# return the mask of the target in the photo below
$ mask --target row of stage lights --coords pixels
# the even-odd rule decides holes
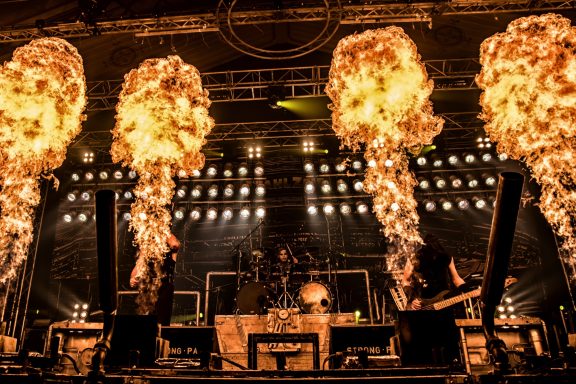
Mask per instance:
[[[71,174],[71,178],[72,182],[95,182],[97,177],[101,182],[114,181],[120,181],[125,180],[125,175],[128,180],[134,181],[137,177],[137,173],[131,170],[126,173],[122,170],[118,169],[113,171],[108,169],[104,169],[97,172],[94,170],[89,170],[84,172],[80,171],[76,171]],[[240,178],[245,178],[250,176],[250,169],[247,163],[241,163],[236,170],[231,163],[226,163],[221,172],[223,178],[231,178],[235,175]],[[216,164],[210,164],[204,169],[204,173],[207,178],[214,178],[218,176],[219,168]],[[259,178],[264,176],[264,166],[260,163],[256,163],[252,171],[254,177]],[[202,176],[202,171],[194,171],[192,177],[197,178]],[[179,173],[177,177],[184,178],[189,177],[184,173]]]
[[[445,160],[436,154],[426,155],[421,155],[416,158],[415,162],[420,167],[432,166],[434,168],[442,168],[445,166],[445,162],[450,166],[456,167],[462,165],[472,165],[480,162],[489,163],[497,160],[504,163],[509,157],[503,153],[496,155],[489,152],[483,152],[478,154],[470,153],[465,153],[461,156],[454,154],[448,155]]]
[[[445,198],[441,198],[437,201],[426,199],[421,203],[425,210],[430,213],[435,212],[440,209],[444,211],[451,211],[456,209],[462,211],[468,210],[473,207],[479,210],[485,210],[495,206],[495,199],[491,196],[487,198],[483,197],[475,196],[469,199],[459,197],[454,200],[450,200]]]
[[[339,211],[342,216],[348,216],[354,213],[354,212],[361,215],[369,214],[369,208],[366,203],[358,200],[355,204],[351,204],[347,202],[343,202],[339,204],[329,203],[325,203],[320,206],[310,203],[307,207],[307,211],[308,215],[313,216],[317,216],[321,212],[326,216],[333,216]]]
[[[447,178],[440,176],[435,176],[431,179],[424,177],[418,177],[418,183],[420,190],[427,191],[434,187],[438,190],[444,190],[450,187],[455,190],[459,190],[465,186],[472,190],[480,187],[483,185],[490,188],[496,187],[498,181],[496,176],[488,173],[483,173],[480,178],[472,174],[466,174],[463,178],[457,175],[451,175]]]

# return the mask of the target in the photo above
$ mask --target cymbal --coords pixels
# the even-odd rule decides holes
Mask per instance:
[[[260,250],[259,249],[252,251],[252,256],[258,258],[260,258],[264,257],[264,253]]]

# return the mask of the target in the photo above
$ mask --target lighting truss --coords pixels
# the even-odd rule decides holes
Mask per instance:
[[[272,23],[305,22],[325,21],[336,12],[340,14],[340,24],[380,24],[403,22],[428,22],[433,15],[459,15],[468,14],[526,12],[538,12],[560,10],[572,10],[576,5],[576,1],[566,0],[546,0],[542,1],[524,0],[458,0],[440,3],[434,2],[421,3],[376,1],[366,4],[340,5],[338,0],[330,2],[331,6],[327,8],[318,2],[314,6],[288,7],[279,12],[275,10],[255,10],[239,7],[228,15],[227,12],[203,12],[159,17],[107,20],[97,20],[93,26],[78,21],[46,23],[40,28],[34,25],[15,26],[0,30],[0,43],[21,42],[43,37],[77,38],[95,35],[133,34],[145,36],[198,33],[221,32],[221,25],[239,26],[244,25],[259,25]]]

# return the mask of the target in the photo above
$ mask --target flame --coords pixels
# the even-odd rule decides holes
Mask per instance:
[[[530,169],[534,178],[541,185],[540,209],[558,236],[562,238],[561,253],[575,272],[576,239],[574,225],[576,210],[576,193],[573,188],[576,181],[576,169],[573,164],[576,158],[576,58],[573,48],[576,44],[576,29],[570,26],[570,20],[556,14],[547,14],[540,16],[529,16],[512,21],[508,26],[506,32],[497,34],[485,40],[481,45],[480,60],[483,68],[475,80],[483,91],[480,100],[483,111],[480,117],[486,122],[485,129],[500,151],[515,159],[523,160]]]
[[[33,222],[35,210],[40,201],[39,177],[44,173],[48,174],[64,162],[68,144],[80,132],[86,100],[86,87],[82,59],[75,47],[64,40],[56,38],[42,38],[16,49],[11,60],[0,67],[0,189],[0,283],[4,284],[8,280],[14,278],[27,255],[29,246],[33,239]]]
[[[346,37],[339,42],[334,52],[326,92],[331,99],[333,128],[343,144],[358,152],[365,145],[364,158],[376,165],[367,169],[364,183],[366,191],[373,195],[375,215],[383,225],[383,231],[390,243],[388,268],[395,269],[400,267],[401,258],[413,254],[422,242],[418,229],[419,217],[417,213],[417,203],[413,196],[413,190],[417,183],[415,176],[408,169],[408,151],[416,153],[425,145],[429,144],[442,129],[443,119],[434,116],[429,98],[433,88],[433,82],[429,80],[415,45],[402,29],[397,27],[388,27],[384,29],[370,30]]]
[[[112,158],[114,162],[121,162],[139,174],[139,180],[134,191],[136,201],[132,204],[130,228],[135,232],[135,243],[138,248],[138,265],[141,272],[139,302],[141,311],[148,312],[153,308],[157,298],[156,293],[160,282],[154,276],[161,276],[161,266],[164,254],[169,250],[166,241],[170,234],[171,215],[168,207],[174,194],[175,183],[172,179],[178,171],[190,174],[204,165],[204,156],[200,151],[207,135],[215,125],[208,113],[210,102],[207,91],[202,88],[200,74],[196,68],[183,62],[179,56],[170,56],[165,59],[149,59],[126,75],[117,106],[116,124],[113,130]],[[147,265],[155,266],[152,271]]]

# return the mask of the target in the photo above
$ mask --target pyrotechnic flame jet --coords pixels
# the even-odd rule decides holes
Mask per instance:
[[[443,119],[434,116],[429,97],[433,89],[433,83],[428,77],[413,41],[399,27],[388,27],[384,29],[370,30],[346,37],[339,42],[334,52],[326,92],[331,99],[333,129],[340,138],[342,144],[356,151],[364,147],[366,161],[375,165],[367,169],[364,182],[365,190],[373,196],[375,214],[383,226],[383,232],[390,242],[388,254],[388,268],[393,269],[398,268],[403,258],[413,255],[422,242],[418,229],[419,217],[417,213],[417,204],[412,192],[417,183],[416,178],[408,168],[409,161],[408,152],[417,153],[425,145],[429,145],[443,127]]]
[[[175,184],[172,178],[178,174],[190,174],[204,166],[204,156],[200,151],[207,135],[215,125],[208,113],[209,106],[208,91],[203,89],[199,72],[194,66],[187,64],[178,56],[170,56],[165,59],[149,59],[126,75],[117,106],[116,124],[113,130],[112,159],[137,172],[139,179],[134,191],[135,201],[132,205],[130,227],[134,233],[138,254],[139,285],[140,293],[138,300],[141,312],[146,313],[152,309],[157,299],[157,289],[161,281],[153,277],[162,276],[160,268],[164,254],[169,251],[166,240],[169,236],[171,216],[168,207],[174,194]],[[153,270],[147,267],[153,265]]]
[[[482,69],[475,81],[483,91],[480,101],[483,111],[480,117],[486,122],[485,129],[491,140],[497,142],[497,149],[511,158],[524,161],[541,188],[539,207],[545,217],[561,240],[561,253],[565,261],[572,267],[573,279],[576,279],[576,238],[574,225],[576,210],[576,168],[574,164],[576,157],[576,50],[576,29],[570,25],[570,20],[554,13],[538,16],[529,16],[512,21],[508,26],[506,32],[497,34],[485,40],[481,45],[480,58]]]
[[[82,59],[75,47],[64,40],[56,38],[42,38],[15,49],[12,60],[0,66],[0,267],[0,285],[15,277],[28,252],[29,246],[33,239],[33,225],[35,210],[41,199],[39,177],[53,177],[56,189],[59,183],[51,174],[52,170],[60,166],[66,157],[67,146],[80,131],[85,116],[83,112],[86,104],[86,86]]]

